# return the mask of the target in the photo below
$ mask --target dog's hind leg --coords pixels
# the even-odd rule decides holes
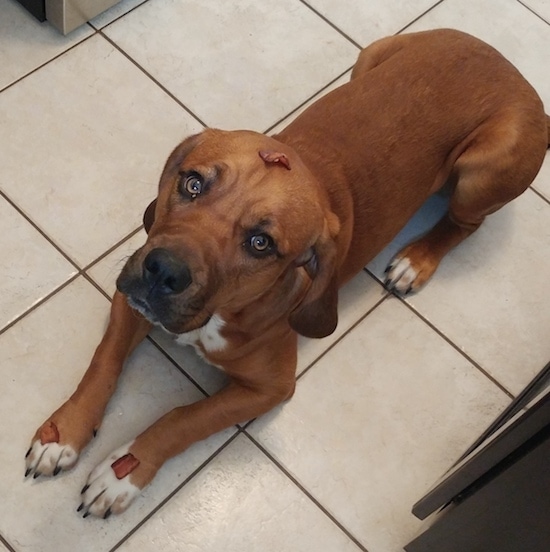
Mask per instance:
[[[531,183],[540,169],[548,143],[547,119],[536,112],[528,118],[515,112],[508,112],[492,117],[474,131],[467,141],[465,148],[454,163],[451,180],[456,182],[451,198],[448,212],[431,231],[399,252],[391,262],[386,271],[386,286],[393,291],[403,294],[416,291],[425,284],[434,273],[445,254],[477,229],[486,217],[522,193]]]

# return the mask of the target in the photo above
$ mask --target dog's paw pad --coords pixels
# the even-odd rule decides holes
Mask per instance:
[[[74,466],[78,459],[78,452],[74,450],[72,446],[55,442],[50,442],[42,443],[40,439],[36,439],[32,444],[25,457],[26,466],[25,477],[33,476],[35,479],[41,475],[50,476],[55,476],[62,470],[67,470]]]
[[[401,295],[406,295],[418,289],[421,285],[418,281],[419,271],[414,268],[408,257],[395,257],[386,269],[386,276],[385,285],[388,290],[399,293]]]
[[[141,463],[129,451],[130,443],[118,449],[96,467],[91,473],[85,486],[82,490],[82,502],[77,511],[82,513],[84,518],[93,515],[106,519],[113,513],[117,514],[126,510],[131,503],[140,493],[141,489],[130,482],[130,475]]]

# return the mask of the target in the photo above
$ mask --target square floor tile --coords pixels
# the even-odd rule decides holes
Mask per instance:
[[[2,292],[0,296],[0,330],[35,304],[76,273],[76,268],[70,263],[28,222],[4,199],[0,196],[0,249],[4,261],[0,265],[0,279],[2,283]],[[3,182],[0,175],[0,188]]]
[[[527,80],[532,84],[544,101],[546,106],[550,106],[550,73],[544,69],[548,64],[548,53],[550,49],[550,26],[518,2],[506,0],[492,0],[488,2],[480,2],[476,0],[445,0],[405,31],[412,32],[440,27],[451,27],[470,33],[487,42],[497,49],[520,70]]]
[[[299,382],[296,393],[288,403],[254,422],[248,431],[371,552],[399,551],[415,534],[420,523],[410,512],[413,505],[454,462],[467,447],[509,402],[509,398],[454,349],[397,300],[391,299],[379,306],[358,326],[320,360]]]
[[[4,113],[0,147],[3,154],[2,188],[63,250],[81,266],[85,266],[140,225],[144,208],[156,193],[158,180],[166,158],[181,139],[201,128],[184,110],[101,36],[91,38],[0,94],[0,112]],[[63,91],[45,95],[46,90]]]
[[[371,0],[367,2],[360,0],[347,0],[344,5],[340,0],[306,0],[306,2],[359,44],[364,47],[370,43],[380,38],[397,33],[416,18],[420,16],[435,4],[438,0],[414,0],[406,2],[401,2],[382,0]]]
[[[93,32],[89,26],[83,26],[66,36],[61,35],[56,29],[47,22],[41,23],[14,0],[0,0],[0,68],[0,90],[12,83],[82,40]]]
[[[158,0],[140,6],[120,20],[105,28],[104,32],[208,125],[229,129],[244,127],[262,132],[352,65],[358,54],[358,49],[299,1],[283,0],[274,5],[256,0],[243,0],[238,3],[221,3],[216,0],[197,2],[174,0]]]
[[[120,547],[119,551],[166,552],[188,550],[209,552],[213,551],[234,552],[256,552],[263,550],[274,552],[305,550],[351,552],[360,550],[320,509],[279,471],[264,454],[242,434],[192,480],[134,535]]]
[[[161,415],[176,406],[198,400],[203,396],[187,379],[148,342],[140,346],[130,360],[97,437],[85,451],[79,463],[73,470],[54,479],[23,480],[24,455],[36,427],[71,394],[81,377],[102,334],[110,303],[84,279],[79,278],[6,332],[0,338],[0,358],[4,359],[0,373],[0,385],[5,392],[0,407],[0,429],[3,445],[0,449],[0,459],[3,467],[0,476],[0,533],[19,550],[34,550],[44,552],[58,552],[82,550],[108,551],[227,440],[235,430],[229,430],[194,446],[184,454],[166,464],[156,478],[124,515],[116,516],[107,521],[90,518],[83,520],[75,511],[79,501],[79,493],[91,469],[114,449],[131,439]]]
[[[446,256],[431,281],[420,292],[408,299],[409,303],[510,391],[516,395],[539,372],[550,359],[550,305],[547,292],[547,277],[550,267],[550,205],[528,189],[524,194],[488,218],[476,232]]]

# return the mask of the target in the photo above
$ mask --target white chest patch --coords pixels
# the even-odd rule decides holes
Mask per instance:
[[[201,354],[200,344],[206,352],[217,352],[223,350],[227,345],[227,341],[221,336],[220,331],[226,323],[220,316],[214,314],[210,319],[206,325],[198,329],[180,335],[176,338],[176,342],[182,345],[193,345]]]

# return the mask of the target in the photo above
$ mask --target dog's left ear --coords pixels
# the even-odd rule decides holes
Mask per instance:
[[[296,332],[307,337],[320,338],[330,335],[336,328],[338,321],[337,307],[338,303],[338,277],[336,267],[337,248],[334,238],[339,228],[339,222],[336,216],[331,213],[331,219],[325,223],[324,231],[317,241],[306,255],[302,265],[312,280],[312,284],[301,303],[290,313],[289,320],[290,325]]]
[[[155,218],[155,212],[157,201],[155,198],[148,206],[145,211],[143,216],[143,220],[144,228],[148,235],[150,230],[154,222]]]

